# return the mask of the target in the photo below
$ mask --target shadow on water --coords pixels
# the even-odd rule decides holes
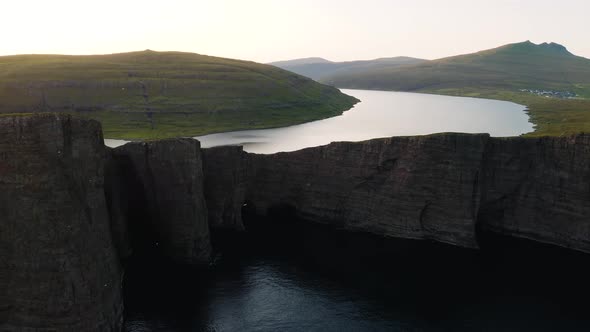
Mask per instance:
[[[214,234],[217,255],[215,266],[191,270],[170,265],[155,257],[137,258],[130,263],[126,279],[127,328],[131,331],[263,331],[267,330],[314,331],[585,331],[590,330],[589,302],[590,298],[590,255],[575,252],[529,241],[509,238],[487,233],[480,234],[481,250],[469,250],[432,242],[394,239],[359,233],[351,233],[297,220],[293,211],[287,207],[278,209],[267,219],[258,218],[244,211],[247,234]]]

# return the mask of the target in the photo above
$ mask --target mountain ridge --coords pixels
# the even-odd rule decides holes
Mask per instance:
[[[299,58],[290,60],[276,61],[268,63],[266,64],[273,65],[279,67],[283,66],[296,65],[312,64],[321,63],[332,63],[334,62],[321,57],[308,57],[306,58]]]
[[[527,136],[538,136],[545,135],[558,136],[590,131],[590,59],[574,55],[562,45],[555,43],[547,43],[535,44],[529,41],[519,43],[507,44],[499,47],[474,53],[454,56],[415,64],[380,70],[366,70],[362,72],[340,74],[319,81],[341,88],[418,92],[457,96],[487,98],[510,101],[527,106],[527,111],[536,130]]]
[[[385,57],[369,60],[360,60],[337,62],[333,62],[320,58],[308,58],[298,59],[269,63],[269,64],[313,79],[320,82],[326,80],[335,75],[342,74],[346,74],[360,72],[369,69],[381,70],[385,68],[395,67],[405,65],[419,63],[426,60],[404,56],[398,56],[396,57]],[[304,62],[309,59],[321,59],[326,62]]]
[[[509,89],[522,88],[575,89],[572,83],[590,83],[590,60],[573,55],[564,46],[554,43],[545,43],[537,45],[527,41],[520,43],[514,43],[474,53],[454,56],[400,67],[336,75],[320,81],[339,87],[353,88],[382,88],[387,90],[418,91],[425,89],[455,88],[467,86],[500,87]]]

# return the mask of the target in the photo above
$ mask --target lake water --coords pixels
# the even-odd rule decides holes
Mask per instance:
[[[117,148],[115,147],[121,146],[129,142],[129,141],[114,139],[104,139],[104,141],[105,145],[112,148]]]
[[[495,137],[516,136],[533,130],[524,106],[509,102],[493,100],[412,93],[381,91],[355,90],[345,89],[341,91],[362,100],[354,108],[337,117],[283,128],[229,132],[196,137],[205,148],[223,145],[243,145],[245,151],[257,153],[271,153],[298,150],[304,148],[323,145],[336,141],[360,141],[383,137],[432,134],[442,132],[488,133]]]
[[[304,148],[328,144],[334,141],[359,141],[383,137],[427,134],[445,132],[489,133],[493,136],[516,136],[533,130],[524,106],[509,102],[493,100],[411,93],[343,89],[344,93],[354,96],[361,100],[354,108],[336,117],[288,127],[271,129],[228,132],[196,137],[205,148],[223,145],[243,145],[245,151],[259,153],[273,153],[283,151],[292,151]],[[120,140],[104,140],[108,146],[114,147],[126,143]]]
[[[329,230],[325,226],[304,224],[281,229],[266,224],[262,233],[250,232],[241,240],[227,239],[215,266],[205,270],[188,271],[168,266],[159,266],[153,258],[146,259],[143,269],[128,268],[126,284],[126,327],[128,332],[169,331],[336,331],[589,331],[590,255],[526,241],[487,235],[490,240],[481,239],[482,251],[470,250],[424,241],[386,239],[378,236]]]

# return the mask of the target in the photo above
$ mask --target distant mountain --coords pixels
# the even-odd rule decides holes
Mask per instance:
[[[269,63],[271,65],[278,66],[276,67],[292,66],[305,65],[309,64],[332,63],[332,62],[323,58],[317,57],[310,57],[308,58],[294,59],[292,60],[280,61]]]
[[[452,89],[489,90],[542,89],[564,91],[574,91],[581,95],[586,95],[590,89],[590,60],[570,53],[564,46],[554,43],[536,44],[526,41],[475,53],[422,62],[410,65],[385,68],[368,68],[362,71],[336,73],[330,77],[321,79],[321,82],[343,88],[377,89],[407,91],[431,91],[445,93]]]
[[[102,122],[106,137],[135,139],[201,135],[214,132],[253,128],[264,128],[290,125],[335,116],[352,107],[357,100],[340,92],[335,88],[317,83],[310,79],[272,66],[249,62],[181,52],[156,52],[146,51],[106,55],[79,56],[57,55],[21,55],[0,57],[0,113],[66,112],[94,118]]]
[[[330,80],[333,76],[342,75],[350,75],[367,71],[376,71],[398,67],[404,65],[415,64],[423,62],[426,60],[408,57],[395,57],[391,58],[383,58],[372,60],[341,62],[332,62],[322,58],[312,58],[298,59],[286,61],[274,62],[270,64],[295,73],[311,78],[317,81]]]

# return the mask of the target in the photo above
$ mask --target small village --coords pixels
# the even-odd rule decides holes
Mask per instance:
[[[573,92],[567,91],[557,91],[549,90],[529,89],[520,89],[521,92],[526,92],[550,98],[555,98],[568,99],[577,97],[577,94]]]

